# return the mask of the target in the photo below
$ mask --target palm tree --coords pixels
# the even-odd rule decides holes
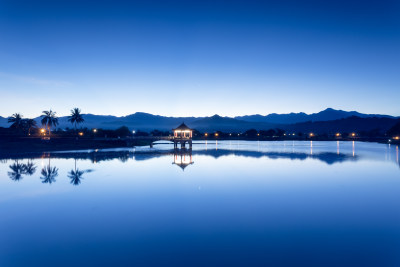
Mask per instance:
[[[18,160],[16,160],[16,162],[8,167],[12,170],[12,172],[8,172],[8,176],[9,176],[11,180],[16,181],[20,181],[23,177],[23,175],[25,171],[25,165],[18,162]]]
[[[32,134],[31,133],[31,129],[37,128],[37,124],[35,120],[31,119],[24,119],[23,122],[24,128],[28,130],[28,135]]]
[[[77,130],[77,124],[84,122],[83,115],[82,117],[81,110],[79,108],[75,108],[71,110],[71,114],[67,120],[73,124],[74,124],[75,129],[75,133]]]
[[[20,113],[16,113],[14,114],[8,118],[8,123],[12,123],[11,127],[14,128],[18,129],[22,127],[23,122],[22,115]]]
[[[58,119],[56,116],[56,112],[54,112],[51,110],[47,111],[43,111],[42,113],[45,114],[41,116],[42,118],[41,122],[43,126],[47,127],[50,135],[50,130],[52,126],[56,127],[59,123],[58,124]]]

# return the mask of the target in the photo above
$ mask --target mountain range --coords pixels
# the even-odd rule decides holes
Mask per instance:
[[[323,131],[354,131],[359,130],[368,131],[376,129],[385,131],[391,127],[398,121],[399,117],[377,114],[365,114],[354,111],[346,111],[329,108],[320,112],[311,114],[299,113],[259,115],[252,115],[233,117],[222,117],[218,115],[207,117],[169,117],[139,112],[126,116],[119,117],[102,115],[86,114],[83,115],[85,122],[80,126],[90,128],[94,128],[115,129],[122,126],[126,126],[133,130],[137,130],[150,131],[155,129],[162,130],[171,130],[183,122],[192,128],[202,131],[213,131],[217,130],[226,131],[244,131],[253,128],[260,130],[267,130],[273,128],[279,128],[290,131],[300,131],[305,132],[312,131],[316,132]],[[73,128],[67,116],[59,117],[59,128]],[[0,127],[8,127],[7,118],[0,117]],[[34,119],[40,124],[40,116]]]

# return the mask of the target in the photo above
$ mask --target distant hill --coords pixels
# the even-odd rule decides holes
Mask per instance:
[[[240,116],[234,118],[238,119],[253,122],[260,122],[282,124],[291,124],[304,122],[311,121],[325,121],[336,120],[350,117],[355,116],[362,118],[372,117],[376,117],[395,118],[387,115],[371,114],[364,114],[354,111],[349,111],[337,110],[330,108],[328,108],[320,112],[311,114],[302,113],[277,114],[275,113],[264,116],[260,115],[256,115]]]
[[[9,127],[7,126],[8,122],[8,119],[0,116],[0,127]]]
[[[400,119],[398,119],[396,123],[392,128],[388,130],[388,134],[391,136],[399,136],[400,134]]]
[[[201,131],[214,131],[218,130],[223,131],[243,131],[247,130],[251,128],[264,129],[268,129],[275,128],[279,125],[268,123],[258,123],[245,121],[227,117],[222,117],[218,115],[214,115],[214,116],[201,119],[195,121],[188,125],[191,127]]]
[[[351,131],[351,127],[359,129],[369,129],[376,128],[385,129],[397,118],[386,115],[378,115],[364,114],[354,111],[343,111],[329,108],[318,113],[311,114],[301,113],[279,114],[270,114],[266,116],[258,115],[253,115],[237,117],[233,118],[216,115],[209,117],[168,117],[139,112],[126,116],[119,117],[114,116],[87,114],[83,115],[85,122],[78,127],[113,129],[123,126],[127,126],[130,130],[137,130],[150,131],[155,129],[162,130],[170,130],[184,122],[190,127],[202,131],[217,131],[215,130],[238,132],[254,128],[258,130],[267,130],[273,128],[279,128],[299,132],[297,131],[306,132],[313,131],[317,132],[317,128],[332,131],[338,131],[335,129],[343,129],[340,131]],[[68,121],[68,117],[64,116],[59,118],[59,124],[58,128],[73,128],[73,125]],[[0,117],[0,127],[8,127],[7,118]],[[40,126],[41,117],[34,118]]]
[[[355,116],[337,120],[329,121],[324,121],[308,122],[286,125],[282,128],[288,131],[296,132],[308,133],[312,132],[317,134],[326,133],[331,133],[333,134],[338,132],[342,133],[347,132],[347,133],[354,132],[360,133],[361,132],[368,132],[373,130],[377,130],[382,133],[386,132],[394,126],[398,121],[398,119],[382,117],[371,117],[363,118]]]

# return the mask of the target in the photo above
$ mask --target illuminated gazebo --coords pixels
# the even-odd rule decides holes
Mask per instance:
[[[190,150],[192,147],[192,134],[193,130],[191,129],[183,123],[175,129],[173,129],[174,137],[173,139],[174,143],[174,148],[177,148],[179,142],[181,144],[181,148],[185,148],[186,141],[189,145]]]

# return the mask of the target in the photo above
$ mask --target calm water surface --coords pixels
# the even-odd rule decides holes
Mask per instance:
[[[209,141],[194,144],[193,152],[173,153],[171,144],[157,144],[154,149],[144,148],[104,152],[80,153],[54,153],[21,158],[4,159],[0,161],[0,266],[237,266],[400,266],[400,171],[398,147],[382,144],[350,142],[291,142]]]

